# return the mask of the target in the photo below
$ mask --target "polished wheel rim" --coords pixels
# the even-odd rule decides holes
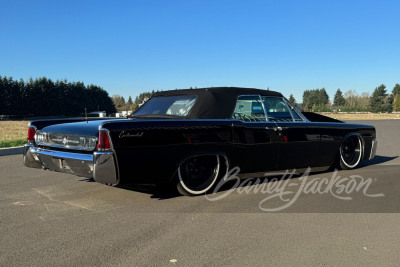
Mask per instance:
[[[340,152],[341,158],[343,162],[346,166],[350,168],[355,168],[353,167],[357,166],[361,159],[362,151],[362,147],[361,140],[359,137],[355,136],[350,136],[344,140],[340,148]]]
[[[200,194],[204,193],[210,189],[214,184],[218,176],[219,171],[220,167],[220,161],[219,156],[200,156],[198,157],[193,157],[187,160],[179,166],[178,170],[178,174],[180,182],[183,188],[187,191],[192,194]]]

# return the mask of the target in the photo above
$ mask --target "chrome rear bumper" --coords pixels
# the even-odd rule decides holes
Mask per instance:
[[[115,185],[119,183],[114,154],[113,152],[95,152],[92,154],[86,154],[66,152],[39,148],[31,144],[24,145],[23,161],[27,167],[49,169],[55,171],[75,174],[76,175],[91,178],[100,183],[111,184]]]

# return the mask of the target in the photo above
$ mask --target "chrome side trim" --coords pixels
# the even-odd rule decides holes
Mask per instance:
[[[116,167],[115,160],[113,152],[95,152],[93,155],[94,168],[93,173],[93,177],[95,181],[101,183],[105,184],[116,185],[119,183]]]
[[[370,153],[369,160],[373,159],[375,157],[376,153],[378,140],[376,138],[372,140],[371,152]]]

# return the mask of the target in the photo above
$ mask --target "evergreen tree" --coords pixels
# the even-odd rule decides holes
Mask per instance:
[[[392,92],[393,97],[395,97],[396,94],[400,95],[400,84],[396,84],[393,89]]]
[[[134,103],[139,105],[139,106],[141,105],[151,97],[155,92],[154,90],[151,92],[144,92],[140,94],[135,98],[135,102]]]
[[[325,89],[326,88],[323,88],[318,91],[317,89],[317,94],[318,94],[317,98],[318,100],[318,104],[322,106],[324,105],[328,105],[329,103],[329,97]]]
[[[112,96],[112,100],[114,104],[117,109],[117,110],[122,108],[124,107],[126,103],[124,97],[121,96],[116,94]]]
[[[392,108],[388,94],[386,92],[386,86],[382,84],[379,87],[375,88],[370,100],[370,108],[371,112],[376,112],[374,113],[381,112],[391,112]]]
[[[344,106],[346,102],[340,89],[338,89],[335,94],[334,98],[334,102],[333,104],[338,107],[340,107]]]
[[[292,93],[291,95],[290,93],[289,100],[294,106],[296,103],[296,101]]]
[[[394,96],[393,107],[393,111],[400,111],[400,94],[396,93],[395,98]]]
[[[129,96],[127,103],[129,106],[133,104],[133,102],[131,96]]]
[[[311,110],[315,109],[319,107],[327,106],[329,103],[329,97],[324,88],[321,89],[307,90],[304,91],[303,96],[303,108],[308,111]]]
[[[26,84],[23,80],[15,81],[10,77],[0,77],[0,115],[21,116],[81,116],[86,107],[89,112],[100,108],[108,113],[115,113],[115,108],[107,92],[99,86],[92,85],[86,86],[81,82],[68,82],[65,80],[58,80],[54,82],[50,79],[43,77],[34,79],[30,78]]]

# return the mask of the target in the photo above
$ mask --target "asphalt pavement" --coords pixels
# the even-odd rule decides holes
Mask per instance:
[[[262,266],[277,265],[302,266],[318,265],[353,266],[400,266],[400,157],[400,120],[383,120],[379,121],[359,121],[375,125],[379,142],[376,159],[362,163],[361,167],[350,171],[315,173],[305,176],[295,176],[290,179],[279,177],[264,179],[241,180],[239,187],[234,188],[233,183],[224,185],[219,193],[196,197],[182,197],[153,186],[141,186],[116,188],[96,183],[92,180],[67,174],[28,168],[22,164],[22,155],[0,156],[0,266],[179,266],[226,266]]]

